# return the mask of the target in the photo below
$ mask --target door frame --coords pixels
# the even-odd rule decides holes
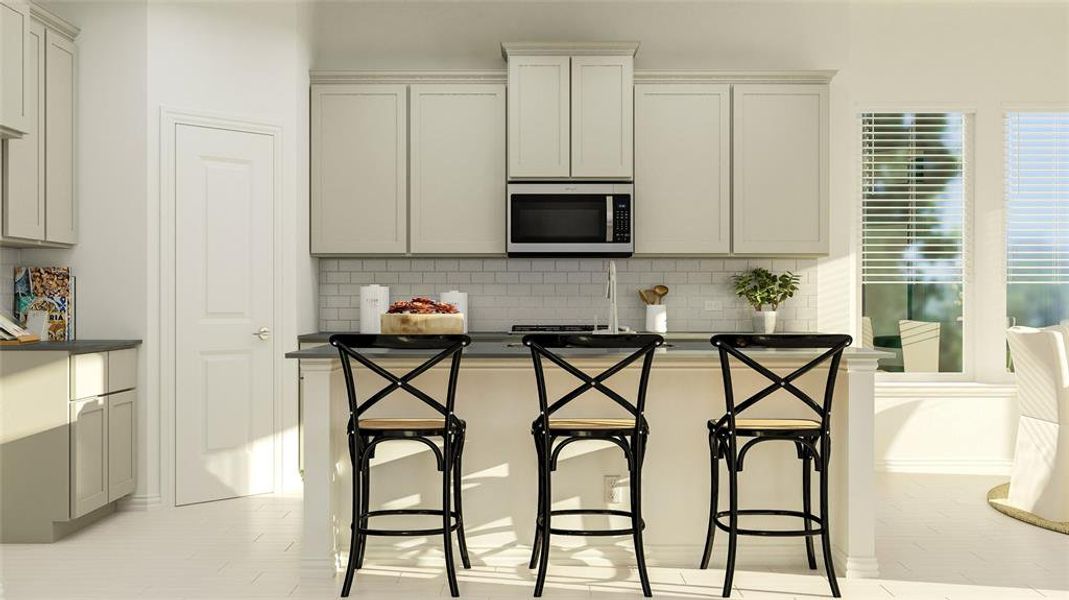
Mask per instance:
[[[281,327],[284,323],[283,297],[284,239],[282,217],[284,208],[283,145],[283,128],[277,124],[208,112],[177,109],[163,106],[160,113],[159,136],[160,175],[158,288],[159,292],[159,391],[160,407],[159,420],[161,477],[160,492],[162,503],[168,507],[176,507],[176,345],[177,341],[176,302],[176,193],[176,129],[181,125],[216,129],[270,136],[272,141],[273,182],[272,221],[273,310],[271,328],[275,345],[273,351],[272,412],[274,420],[274,492],[281,492],[284,486],[283,453],[283,391],[284,354],[281,350]]]

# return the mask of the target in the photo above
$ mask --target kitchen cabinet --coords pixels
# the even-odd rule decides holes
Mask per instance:
[[[410,208],[411,252],[453,254],[476,253],[502,253],[505,249],[505,86],[500,84],[418,84],[410,87]]]
[[[571,176],[575,178],[631,178],[633,173],[633,56],[576,56],[571,59]]]
[[[730,252],[731,216],[730,177],[731,137],[731,90],[729,84],[707,83],[654,83],[635,85],[635,194],[636,252],[642,254],[725,254]]]
[[[70,403],[70,436],[71,518],[77,518],[105,505],[108,501],[108,400],[103,397],[94,397]]]
[[[77,51],[73,41],[78,29],[32,4],[27,35],[27,47],[24,64],[27,117],[25,133],[19,138],[5,140],[5,160],[0,188],[0,245],[20,247],[68,247],[77,243],[77,210],[75,178]]]
[[[509,178],[567,178],[570,174],[570,109],[570,56],[516,56],[509,58],[508,85]]]
[[[29,125],[29,113],[32,108],[27,95],[28,87],[33,84],[29,81],[26,65],[30,48],[29,30],[30,26],[30,11],[27,3],[16,0],[0,0],[0,71],[3,75],[0,79],[0,138],[17,138],[25,133]]]
[[[826,254],[828,250],[828,89],[826,85],[802,84],[741,84],[733,86],[733,252],[740,254]]]
[[[133,493],[136,487],[137,355],[136,342],[88,342],[97,348],[112,345],[114,349],[90,352],[51,350],[37,346],[33,351],[4,346],[0,353],[0,440],[5,452],[0,453],[0,543],[52,542],[115,510],[115,502]],[[87,342],[74,342],[75,347]]]
[[[41,241],[45,236],[45,145],[43,133],[44,115],[43,93],[45,89],[45,26],[39,22],[31,21],[28,33],[29,41],[25,63],[27,81],[26,96],[29,109],[26,132],[20,138],[7,140],[7,162],[4,176],[2,234],[5,238],[10,237]]]
[[[311,98],[311,249],[313,254],[403,253],[407,250],[407,123],[406,112],[407,90],[406,85],[378,84],[313,86]]]
[[[71,40],[52,30],[47,30],[45,37],[45,170],[46,174],[45,185],[46,209],[45,236],[46,241],[72,245],[77,242],[77,210],[74,187],[75,169],[75,101],[77,76],[75,47]]]
[[[562,179],[630,179],[633,175],[633,64],[637,43],[602,44],[502,43],[502,52],[508,62],[508,177],[513,180]]]

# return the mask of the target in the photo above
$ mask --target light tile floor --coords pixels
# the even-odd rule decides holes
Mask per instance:
[[[307,581],[300,578],[300,498],[265,496],[166,510],[121,513],[54,545],[0,545],[0,597],[14,599],[150,598],[154,599],[263,598],[335,598],[341,581]],[[1069,537],[1033,528],[996,513],[987,506],[983,495],[1001,478],[969,476],[885,475],[879,476],[878,545],[880,580],[841,580],[845,598],[972,599],[1069,598]],[[554,565],[544,598],[562,600],[584,599],[629,600],[641,598],[633,569]],[[396,600],[444,597],[449,595],[441,568],[368,565],[358,576],[352,597]],[[737,572],[734,598],[827,598],[826,580],[803,569],[801,553],[798,563],[759,568],[746,566]],[[462,596],[467,599],[530,598],[533,575],[524,567],[476,567],[460,575]],[[655,598],[679,599],[718,597],[723,575],[722,569],[651,568]]]

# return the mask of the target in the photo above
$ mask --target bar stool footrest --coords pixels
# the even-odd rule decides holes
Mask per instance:
[[[555,535],[578,536],[620,536],[631,535],[635,532],[632,528],[612,529],[578,530],[556,528],[550,527],[549,533]],[[597,515],[610,516],[618,516],[632,518],[632,512],[628,511],[611,509],[561,509],[549,511],[551,516]],[[542,520],[539,515],[535,520],[538,526],[542,526]],[[644,520],[640,520],[640,529],[645,530]]]
[[[795,537],[818,536],[823,534],[823,520],[815,515],[794,510],[760,509],[740,509],[735,512],[740,516],[784,516],[800,518],[818,526],[809,530],[769,530],[747,529],[739,528],[735,530],[737,535],[776,537]],[[731,533],[730,526],[720,519],[729,518],[731,514],[730,510],[716,512],[715,524],[720,530]]]
[[[361,528],[355,525],[355,518],[351,528],[357,529],[357,533],[373,536],[398,537],[414,537],[438,535],[444,534],[445,530],[441,527],[433,528],[402,530],[380,529]],[[443,509],[391,509],[389,510],[378,510],[370,511],[363,516],[368,518],[382,516],[411,515],[443,516]],[[460,518],[457,511],[448,511],[451,519],[450,531],[456,531],[459,526]]]

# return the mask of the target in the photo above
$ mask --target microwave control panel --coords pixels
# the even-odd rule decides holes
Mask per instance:
[[[629,243],[631,239],[631,204],[629,196],[615,196],[612,203],[614,212],[613,217],[614,228],[613,235],[613,242],[618,243]]]

